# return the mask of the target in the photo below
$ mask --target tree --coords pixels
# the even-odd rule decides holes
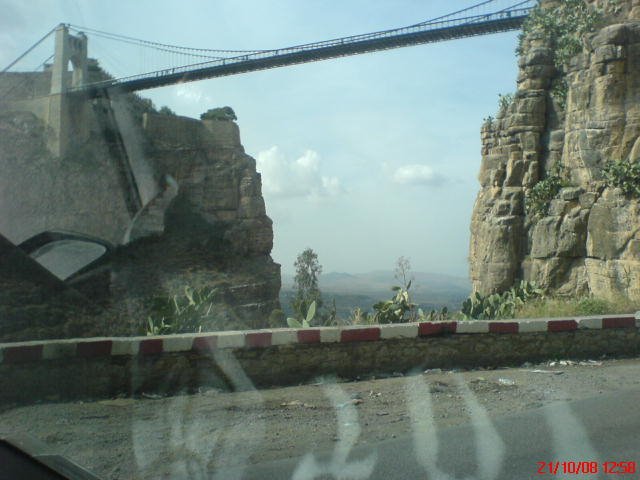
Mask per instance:
[[[200,115],[201,120],[217,120],[228,121],[237,120],[237,116],[232,108],[228,106],[223,107],[213,108]]]
[[[394,277],[401,283],[401,287],[405,290],[408,290],[410,286],[410,282],[413,280],[413,276],[411,272],[411,267],[409,259],[401,255],[396,262],[395,273]]]
[[[398,287],[393,287],[393,290],[397,292],[395,298],[391,301],[394,308],[390,309],[399,317],[396,321],[403,321],[405,316],[405,312],[409,314],[409,319],[414,322],[416,318],[416,305],[411,302],[411,298],[409,290],[414,279],[411,269],[410,259],[400,255],[396,262],[395,273],[394,277],[402,284]]]
[[[294,265],[296,272],[294,279],[294,287],[295,295],[292,301],[292,305],[293,309],[301,318],[305,318],[307,312],[311,304],[315,301],[316,308],[320,308],[322,305],[321,293],[318,284],[318,278],[322,271],[322,267],[319,263],[317,254],[310,248],[306,248],[303,252],[298,255]]]
[[[172,116],[174,116],[176,115],[174,111],[172,110],[167,106],[162,106],[158,112],[160,114]]]

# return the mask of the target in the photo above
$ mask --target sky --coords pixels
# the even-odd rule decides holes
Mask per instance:
[[[515,91],[517,68],[515,53],[517,31],[379,52],[178,85],[140,92],[158,107],[166,105],[178,114],[196,118],[210,108],[228,105],[235,110],[245,151],[257,160],[268,214],[274,222],[274,260],[282,265],[283,272],[291,273],[296,256],[308,246],[317,252],[323,270],[354,273],[393,269],[398,256],[409,257],[413,270],[468,277],[469,220],[479,187],[477,179],[481,159],[480,130],[483,118],[496,113],[499,95]],[[109,0],[0,0],[0,66],[4,67],[57,24],[62,22],[167,44],[220,49],[272,49],[415,24],[475,4],[478,0],[181,0]],[[97,56],[102,66],[118,76],[151,70],[165,60],[118,43],[89,36],[89,56]],[[46,42],[13,69],[31,70],[54,51]]]

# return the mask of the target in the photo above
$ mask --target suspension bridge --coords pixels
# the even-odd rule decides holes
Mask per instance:
[[[105,112],[112,112],[114,98],[118,94],[206,79],[391,49],[497,33],[520,29],[532,9],[538,5],[538,0],[484,0],[473,5],[442,16],[403,27],[276,49],[238,50],[188,47],[135,38],[71,24],[61,24],[55,27],[0,72],[0,104],[13,109],[30,111],[44,121],[53,134],[49,136],[48,147],[54,155],[60,156],[67,152],[71,144],[87,138],[90,134],[87,122],[88,99],[103,99],[102,106]],[[137,51],[141,61],[123,70],[119,68],[118,62],[105,68],[103,60],[115,55],[121,60],[134,59]],[[46,53],[46,58],[31,72],[20,67],[30,58]],[[98,54],[95,46],[107,41],[109,46]],[[118,130],[114,116],[106,116],[112,119],[113,130]],[[103,68],[96,68],[98,59]],[[50,48],[53,38],[53,54]]]
[[[537,5],[537,0],[487,0],[440,17],[403,27],[282,48],[263,50],[226,50],[178,46],[134,38],[70,24],[62,24],[51,31],[1,72],[6,73],[28,54],[52,35],[56,35],[56,52],[47,61],[57,56],[68,56],[76,71],[83,63],[82,55],[87,56],[87,38],[106,40],[169,56],[174,63],[150,71],[89,82],[86,73],[79,72],[68,85],[55,85],[52,77],[52,92],[80,93],[91,98],[101,95],[103,91],[115,89],[120,92],[130,92],[181,83],[335,58],[403,47],[516,30],[520,28],[533,7]],[[65,72],[69,61],[64,61],[61,67]],[[65,33],[71,40],[62,38]],[[67,47],[58,45],[65,42]]]

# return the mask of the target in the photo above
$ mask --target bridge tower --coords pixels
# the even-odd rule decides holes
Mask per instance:
[[[87,74],[87,38],[82,32],[76,36],[69,34],[68,27],[64,24],[60,24],[57,28],[55,34],[55,49],[54,62],[52,68],[51,89],[50,93],[55,94],[64,93],[68,90],[69,86],[74,87],[82,86],[85,82]],[[68,70],[69,62],[73,66],[72,75],[70,78]]]
[[[87,133],[83,115],[86,108],[86,98],[70,98],[68,92],[70,88],[83,86],[87,78],[87,37],[83,34],[71,35],[66,24],[60,24],[57,28],[55,34],[55,52],[53,65],[51,71],[51,80],[48,124],[53,130],[53,135],[49,142],[49,147],[54,154],[60,156],[65,154],[73,140],[82,139]],[[68,71],[71,64],[72,70]]]

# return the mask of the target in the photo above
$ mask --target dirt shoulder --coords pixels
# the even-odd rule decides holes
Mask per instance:
[[[563,361],[492,370],[447,371],[435,370],[415,375],[345,382],[329,379],[310,385],[235,393],[224,393],[209,389],[198,394],[159,398],[151,395],[138,398],[119,398],[92,402],[48,403],[10,409],[0,414],[0,436],[28,435],[44,442],[43,448],[64,455],[106,479],[171,477],[177,475],[196,477],[217,467],[260,462],[328,449],[347,438],[358,444],[372,443],[410,433],[415,428],[416,418],[426,415],[433,419],[436,429],[469,422],[470,401],[476,400],[489,417],[503,416],[541,407],[547,404],[596,396],[603,393],[634,389],[640,390],[640,358],[578,362]]]

